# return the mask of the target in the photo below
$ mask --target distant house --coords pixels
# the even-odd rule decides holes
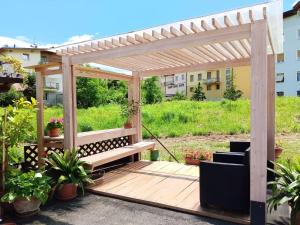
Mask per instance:
[[[300,96],[300,0],[294,4],[292,9],[283,13],[284,44],[284,53],[277,55],[276,72],[276,88],[277,96]]]
[[[178,74],[166,75],[161,77],[161,85],[163,93],[164,93],[165,97],[173,97],[177,92],[181,94],[186,95],[186,73],[180,73],[182,74]]]
[[[53,52],[48,51],[47,49],[34,47],[30,48],[6,47],[2,47],[0,50],[0,55],[10,56],[16,58],[22,63],[23,67],[27,67],[39,64],[54,62],[61,62],[61,57],[57,55]],[[62,103],[62,75],[58,74],[57,75],[47,76],[45,79],[45,100],[46,104],[50,105],[54,105]],[[33,72],[29,68],[27,72]]]

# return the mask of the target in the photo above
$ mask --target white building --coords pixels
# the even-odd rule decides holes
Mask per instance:
[[[276,88],[277,96],[300,96],[300,1],[297,1],[291,10],[284,12],[283,16],[284,20],[283,24],[284,34],[284,54],[277,55],[276,74]]]
[[[174,96],[177,92],[182,94],[186,96],[186,83],[187,85],[186,78],[186,73],[182,73],[178,74],[175,74],[162,76],[161,79],[161,86],[163,90],[165,97],[170,97]]]

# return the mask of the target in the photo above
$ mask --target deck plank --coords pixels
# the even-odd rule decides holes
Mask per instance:
[[[111,171],[104,175],[103,180],[95,185],[87,188],[91,192],[103,195],[155,206],[166,208],[196,215],[209,217],[242,224],[250,224],[249,219],[249,215],[245,215],[222,211],[214,209],[205,209],[200,207],[199,178],[199,170],[198,166],[192,166],[180,164],[172,162],[167,162],[159,161],[155,162],[143,161],[139,161]]]

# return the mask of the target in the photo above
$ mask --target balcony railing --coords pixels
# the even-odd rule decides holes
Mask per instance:
[[[59,83],[53,82],[46,82],[45,85],[45,89],[47,89],[58,90],[59,88]]]
[[[210,79],[202,80],[203,84],[209,85],[216,84],[220,84],[220,82],[221,82],[219,78],[212,78]]]

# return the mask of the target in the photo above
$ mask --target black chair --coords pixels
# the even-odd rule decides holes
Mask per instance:
[[[246,141],[231,141],[230,144],[230,152],[245,152],[250,146],[250,142]]]
[[[213,162],[206,161],[200,162],[200,202],[202,207],[208,207],[219,208],[225,210],[236,211],[245,213],[249,213],[250,203],[250,177],[249,158],[250,148],[243,154],[226,154],[218,153],[213,155]]]

